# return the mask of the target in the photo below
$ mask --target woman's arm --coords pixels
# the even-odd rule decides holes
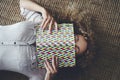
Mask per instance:
[[[36,3],[34,2],[32,1],[34,0],[20,0],[20,6],[25,8],[29,10],[38,11],[36,12],[41,12],[41,13],[45,11],[45,8],[44,8]]]
[[[44,29],[48,26],[49,26],[49,30],[51,34],[52,28],[53,27],[55,27],[56,30],[58,30],[57,24],[53,17],[47,12],[45,8],[41,6],[34,2],[34,0],[20,0],[20,6],[30,10],[36,11],[42,13],[43,18],[43,22],[41,24],[41,29],[45,30]]]

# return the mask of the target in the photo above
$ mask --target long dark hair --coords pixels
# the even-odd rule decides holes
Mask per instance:
[[[92,29],[91,20],[91,13],[90,15],[89,10],[81,10],[78,8],[77,7],[75,4],[72,4],[72,8],[71,5],[68,5],[68,9],[66,9],[66,11],[64,15],[65,16],[63,20],[61,20],[61,22],[65,22],[65,21],[74,23],[74,30],[75,34],[79,34],[83,36],[84,36],[85,40],[86,38],[87,44],[87,48],[85,52],[81,54],[77,55],[76,54],[76,58],[77,62],[76,60],[76,65],[81,67],[84,68],[88,66],[90,63],[91,65],[92,60],[94,59],[95,51],[95,44],[94,37],[94,33]]]

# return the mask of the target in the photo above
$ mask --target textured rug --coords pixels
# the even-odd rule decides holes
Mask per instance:
[[[120,0],[36,0],[39,4],[46,8],[49,12],[53,13],[56,19],[59,18],[62,20],[62,18],[74,19],[72,17],[75,15],[70,16],[72,12],[73,14],[75,9],[76,10],[79,12],[75,13],[76,14],[81,11],[84,10],[89,11],[92,17],[91,20],[92,29],[94,30],[95,34],[95,40],[97,48],[96,51],[97,52],[93,63],[89,66],[83,70],[76,68],[68,68],[60,69],[58,74],[55,79],[58,80],[120,80],[120,37]],[[23,20],[23,19],[20,15],[18,0],[0,0],[0,24],[4,25],[11,24],[18,22]],[[0,71],[0,80],[27,80],[27,78],[23,75],[17,73],[4,71]],[[67,9],[71,9],[68,11],[67,13]],[[73,11],[72,8],[75,8]],[[68,5],[70,6],[72,7],[68,7]]]

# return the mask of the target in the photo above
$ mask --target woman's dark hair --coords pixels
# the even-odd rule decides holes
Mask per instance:
[[[81,9],[81,12],[79,12],[77,19],[73,20],[74,24],[74,26],[75,34],[79,34],[83,36],[84,36],[84,37],[87,42],[87,48],[85,52],[81,54],[76,55],[76,61],[77,59],[76,64],[76,65],[81,67],[84,68],[88,66],[90,64],[91,64],[92,61],[94,57],[95,53],[95,45],[94,41],[95,43],[94,38],[94,33],[92,29],[91,22],[91,14],[90,16],[89,11],[84,11],[86,10],[82,11]],[[76,15],[72,16],[75,17],[75,16]]]
[[[76,61],[77,59],[76,63],[77,61],[76,65],[79,66],[83,68],[88,66],[92,61],[94,57],[95,53],[95,45],[94,41],[95,43],[94,38],[94,32],[92,30],[91,21],[91,17],[89,13],[84,13],[86,14],[80,15],[84,17],[80,20],[82,21],[77,22],[79,21],[75,21],[74,24],[75,29],[74,27],[75,33],[75,34],[79,34],[83,36],[84,36],[84,37],[87,42],[87,48],[85,52],[76,56]]]
[[[58,22],[64,23],[62,22],[66,23],[64,22],[69,23],[73,23],[74,25],[74,34],[76,35],[78,34],[84,36],[84,37],[87,42],[87,48],[85,52],[81,54],[76,55],[76,65],[82,68],[84,68],[88,66],[90,64],[91,64],[92,61],[94,57],[95,53],[95,45],[94,41],[95,43],[94,38],[94,33],[92,29],[91,22],[91,16],[88,10],[81,10],[78,12],[79,11],[75,9],[73,13],[71,11],[71,14],[67,14],[71,16],[67,16],[67,18],[63,20],[62,20]]]
[[[75,6],[77,5],[72,4],[72,8],[71,9],[71,5],[68,5],[69,8],[65,10],[67,11],[64,13],[65,18],[64,16],[64,20],[61,21],[64,22],[66,21],[74,23],[74,30],[75,34],[79,34],[83,36],[84,36],[85,40],[86,38],[87,43],[87,47],[86,51],[82,54],[76,55],[76,61],[77,59],[76,64],[76,65],[81,67],[84,68],[88,66],[92,61],[94,57],[95,53],[95,46],[94,41],[95,43],[94,38],[94,32],[92,31],[91,20],[91,16],[89,12],[89,10],[85,10],[84,8],[84,10],[80,10],[80,9]]]

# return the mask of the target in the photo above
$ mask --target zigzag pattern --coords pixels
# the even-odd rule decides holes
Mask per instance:
[[[56,55],[59,59],[59,67],[69,67],[67,66],[71,67],[75,65],[75,43],[74,38],[73,25],[71,24],[60,24],[59,27],[59,31],[57,32],[53,30],[52,34],[47,33],[47,30],[43,32],[42,33],[40,29],[37,30],[36,41],[36,52],[38,64],[38,67],[44,67],[43,64],[43,63],[46,57],[49,61],[51,61],[52,55]]]

